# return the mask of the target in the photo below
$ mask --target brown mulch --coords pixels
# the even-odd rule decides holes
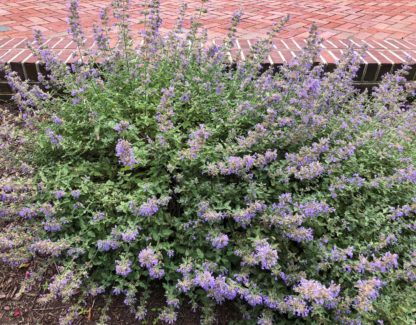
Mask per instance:
[[[39,301],[39,297],[45,292],[40,282],[33,286],[30,291],[19,295],[19,290],[25,278],[27,272],[32,272],[36,265],[33,263],[26,268],[12,268],[4,265],[0,265],[0,324],[5,325],[16,325],[20,324],[29,325],[44,325],[59,324],[59,318],[67,313],[70,304],[57,301],[45,304]],[[109,314],[111,318],[108,324],[127,325],[139,324],[138,323],[120,298],[115,300],[110,307]],[[73,325],[95,325],[100,315],[104,302],[102,298],[96,298],[98,299],[89,301],[85,307],[85,314],[81,315]],[[141,324],[162,324],[159,322],[155,322],[158,310],[164,306],[164,302],[163,291],[156,289],[154,293],[150,298],[148,304],[148,313],[146,321]],[[217,325],[225,325],[233,321],[241,320],[241,317],[235,307],[230,304],[225,304],[217,307]],[[185,305],[180,309],[176,325],[194,325],[199,324],[200,314],[191,310],[190,305]]]

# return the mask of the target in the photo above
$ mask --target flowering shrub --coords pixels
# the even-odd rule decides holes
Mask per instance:
[[[311,63],[318,52],[320,41],[313,26],[307,45],[298,58],[278,71],[266,70],[260,65],[272,45],[271,41],[284,22],[273,29],[268,37],[255,45],[246,60],[230,65],[228,52],[233,44],[240,13],[233,15],[229,36],[221,45],[201,46],[207,39],[195,17],[187,33],[183,29],[185,7],[181,9],[177,25],[168,35],[160,35],[159,1],[152,1],[147,11],[142,43],[135,48],[128,27],[128,1],[114,1],[112,8],[119,37],[116,47],[111,47],[108,10],[101,12],[101,25],[94,27],[96,49],[85,50],[85,37],[80,27],[76,0],[70,0],[70,32],[78,46],[77,61],[69,67],[60,61],[44,46],[39,32],[31,46],[49,72],[48,76],[40,76],[41,86],[30,86],[10,71],[7,77],[16,94],[14,98],[33,138],[34,148],[30,158],[35,168],[36,193],[22,203],[8,204],[8,196],[17,194],[13,189],[2,187],[2,213],[10,218],[24,219],[25,224],[43,228],[26,246],[29,254],[47,256],[62,268],[49,282],[49,295],[43,299],[60,298],[67,299],[76,294],[92,295],[105,294],[121,295],[138,320],[146,318],[146,300],[154,282],[162,283],[166,294],[166,306],[159,314],[160,321],[174,324],[180,303],[188,301],[203,308],[201,324],[214,323],[213,305],[233,300],[241,308],[246,324],[307,323],[332,323],[353,324],[389,320],[374,304],[377,299],[394,295],[413,286],[416,279],[415,223],[416,201],[416,119],[414,107],[405,101],[414,91],[405,82],[407,67],[385,77],[372,96],[354,91],[353,80],[358,68],[359,54],[350,48],[332,73]],[[3,251],[23,246],[4,234],[0,239]]]

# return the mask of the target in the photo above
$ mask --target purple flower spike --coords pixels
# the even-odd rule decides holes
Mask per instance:
[[[138,254],[139,261],[141,266],[146,268],[149,269],[159,264],[158,256],[151,246],[140,251],[139,256]]]
[[[157,213],[159,209],[157,200],[153,198],[149,198],[148,200],[139,207],[139,214],[142,216],[147,217],[152,216]]]
[[[117,260],[116,263],[116,274],[120,275],[124,277],[125,277],[132,272],[131,268],[132,262],[129,260]]]
[[[128,141],[121,139],[117,142],[116,149],[116,155],[119,159],[119,161],[122,165],[130,167],[134,166],[137,162],[135,158],[133,149],[131,145]]]
[[[64,197],[66,193],[64,192],[66,191],[61,190],[57,190],[57,192],[56,190],[54,194],[56,198],[57,200],[58,198],[58,200]]]

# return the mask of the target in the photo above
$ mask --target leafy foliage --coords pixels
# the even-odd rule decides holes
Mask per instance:
[[[414,305],[416,181],[415,109],[405,101],[413,91],[405,82],[406,67],[385,77],[372,96],[354,91],[353,80],[358,68],[359,54],[351,47],[332,73],[311,63],[319,51],[320,40],[313,26],[306,47],[299,57],[276,73],[270,69],[260,73],[261,63],[270,49],[273,37],[285,22],[276,26],[267,38],[256,43],[247,59],[230,68],[228,52],[233,44],[241,13],[234,14],[228,38],[222,45],[201,46],[207,39],[195,17],[188,32],[183,31],[185,7],[181,11],[176,29],[166,35],[160,35],[159,2],[154,0],[149,5],[142,45],[134,47],[128,28],[128,1],[114,1],[113,13],[118,22],[119,44],[110,48],[107,10],[101,13],[102,25],[94,28],[97,48],[87,51],[77,12],[77,1],[71,0],[70,22],[73,39],[78,44],[77,61],[69,67],[55,58],[38,33],[32,47],[50,73],[41,77],[42,87],[32,86],[22,81],[12,72],[7,73],[9,82],[16,92],[15,97],[34,143],[30,157],[38,190],[24,205],[2,201],[9,218],[24,218],[26,224],[44,228],[26,245],[30,253],[48,256],[63,268],[49,283],[50,296],[67,299],[76,294],[95,295],[104,293],[121,294],[138,319],[145,319],[146,299],[155,280],[162,283],[166,293],[167,307],[160,312],[160,321],[174,323],[179,305],[186,299],[203,307],[202,324],[212,324],[214,315],[209,312],[215,303],[233,300],[246,316],[245,324],[330,323],[354,324],[392,319],[384,312],[386,304],[404,319],[411,318],[411,311],[403,313],[389,301],[405,290],[409,308]],[[3,188],[4,195],[14,191]]]

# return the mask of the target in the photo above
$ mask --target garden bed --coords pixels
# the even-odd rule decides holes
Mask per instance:
[[[16,268],[0,263],[0,325],[20,325],[58,324],[60,318],[66,315],[69,308],[76,301],[76,297],[71,301],[66,303],[56,300],[44,304],[40,298],[46,291],[42,280],[36,281],[27,292],[20,292],[24,282],[34,274],[38,273],[43,261],[37,258]],[[119,297],[111,303],[108,313],[111,318],[111,324],[124,325],[138,324],[133,315],[123,303],[123,299]],[[105,304],[103,297],[98,297],[97,299],[91,298],[84,307],[84,313],[77,318],[74,324],[93,325],[97,322],[99,315]],[[163,324],[156,321],[158,312],[164,305],[165,300],[162,289],[155,284],[152,295],[148,301],[149,308],[146,320],[143,324]],[[218,320],[216,324],[225,325],[232,321],[240,320],[241,316],[233,305],[228,303],[217,308]],[[189,305],[184,304],[178,314],[177,324],[186,325],[194,325],[199,323],[200,314],[199,310],[193,311]],[[6,111],[16,115],[18,111],[13,103],[2,101],[0,105],[0,111]],[[14,224],[0,219],[0,229],[14,226]],[[51,267],[45,275],[51,277],[57,272]],[[2,117],[0,113],[0,128],[2,125]]]
[[[28,292],[19,295],[19,290],[26,277],[32,272],[36,272],[36,262],[33,262],[18,269],[0,265],[0,324],[5,325],[15,325],[19,324],[26,325],[58,324],[60,319],[66,314],[72,303],[64,303],[60,301],[56,301],[45,304],[39,301],[40,296],[46,292],[39,282]],[[109,312],[111,319],[110,324],[125,325],[134,325],[138,322],[123,303],[123,299],[118,298],[110,305]],[[91,325],[95,324],[104,305],[103,297],[95,299],[91,299],[85,307],[85,314],[79,316],[76,320],[74,324]],[[154,325],[163,323],[155,321],[157,317],[157,311],[164,306],[164,300],[163,291],[159,289],[155,288],[154,292],[149,300],[149,311],[148,316],[142,324]],[[238,321],[241,317],[235,307],[228,303],[217,308],[217,320],[216,325],[225,325],[232,321]],[[189,305],[184,305],[180,310],[178,314],[178,319],[176,324],[185,325],[192,325],[199,324],[200,313],[197,311],[192,311]]]
[[[415,94],[414,84],[405,81],[412,68],[408,65],[384,76],[371,95],[354,88],[354,80],[360,68],[360,53],[349,47],[331,72],[314,63],[322,42],[314,25],[304,48],[297,58],[277,71],[263,69],[262,63],[272,49],[274,36],[285,26],[286,18],[251,49],[244,61],[237,62],[234,69],[227,69],[242,12],[234,13],[224,44],[202,48],[207,38],[196,17],[189,32],[182,29],[186,7],[182,7],[176,28],[168,35],[160,34],[160,1],[149,2],[148,21],[141,46],[135,48],[129,30],[129,0],[116,0],[111,4],[119,39],[115,47],[111,47],[108,11],[101,12],[101,25],[94,28],[98,51],[89,51],[79,21],[78,0],[70,0],[69,22],[77,59],[70,67],[46,47],[39,31],[30,47],[48,72],[36,86],[20,78],[17,72],[6,66],[4,75],[13,92],[19,114],[6,113],[1,132],[0,218],[4,225],[0,234],[0,260],[16,269],[14,278],[26,285],[23,292],[34,293],[33,306],[42,303],[46,308],[12,304],[5,311],[27,323],[36,311],[61,313],[60,325],[91,322],[110,324],[123,321],[152,322],[211,325],[238,319],[238,309],[245,325],[302,324],[365,324],[401,322],[406,325],[414,319],[416,267],[415,235],[416,193],[416,111],[409,99]],[[16,281],[5,280],[4,299],[16,299]]]

